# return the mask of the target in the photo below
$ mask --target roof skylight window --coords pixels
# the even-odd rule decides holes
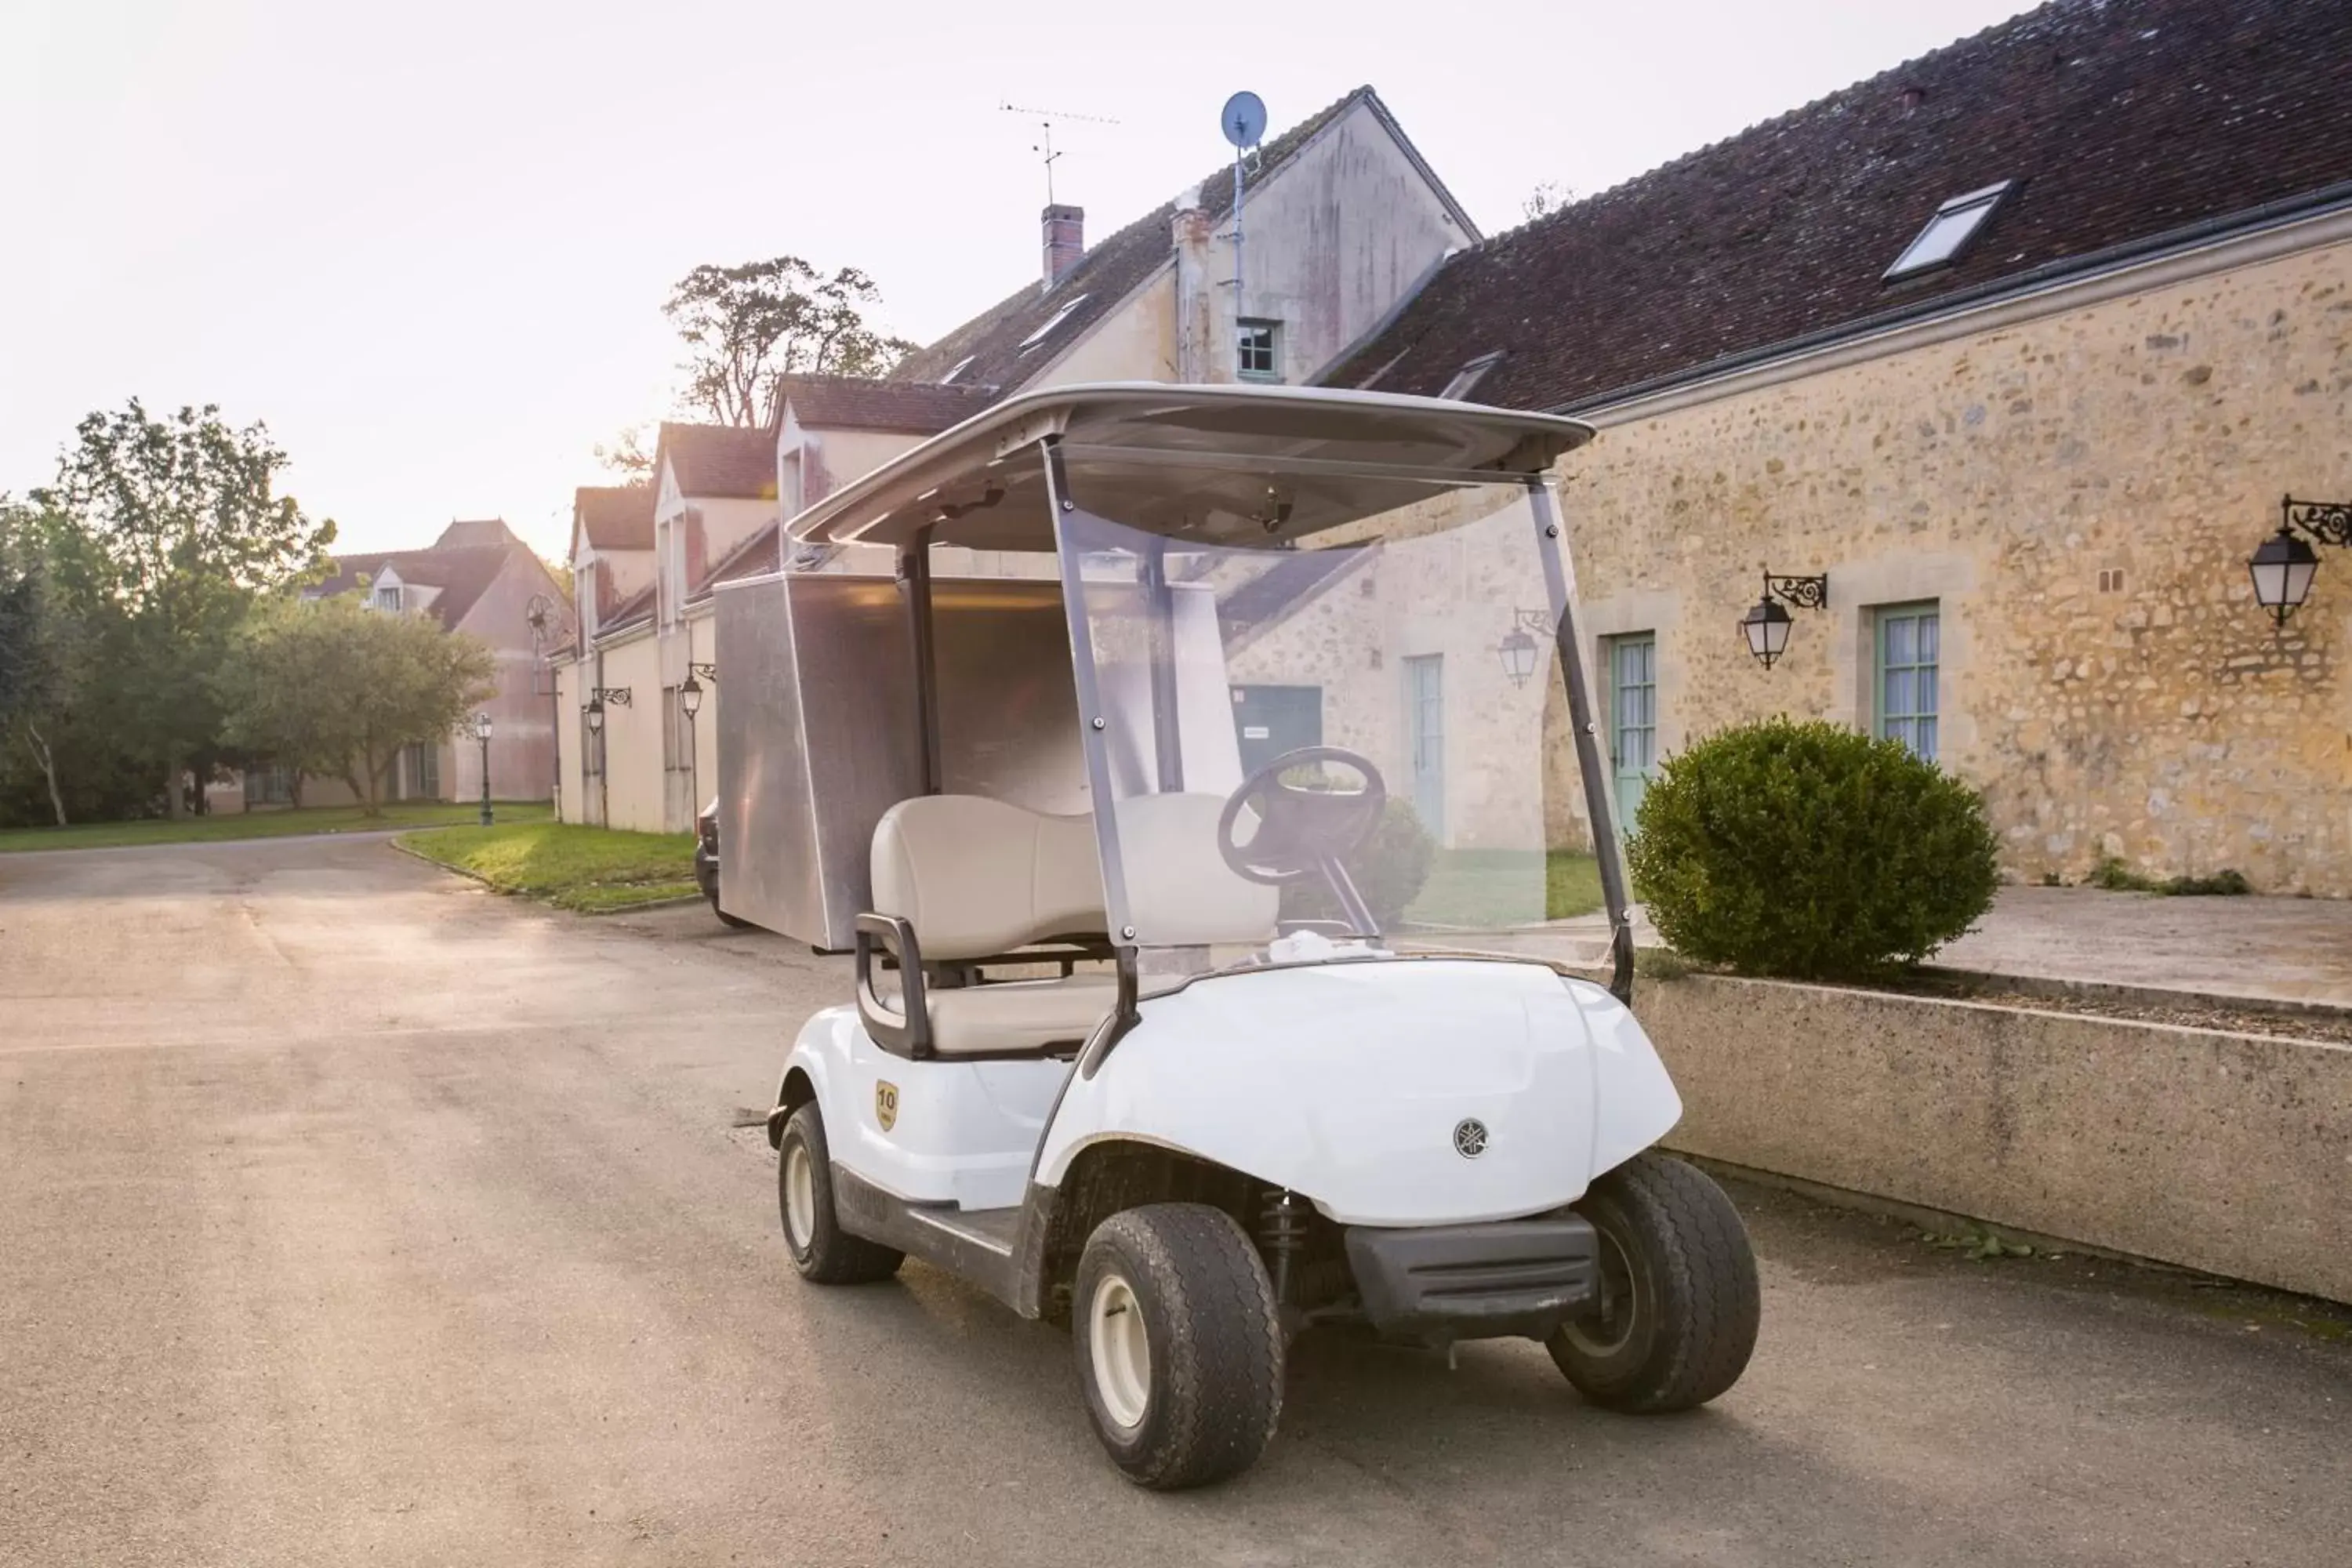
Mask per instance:
[[[1955,263],[2016,185],[2012,179],[1947,201],[1883,276],[1881,281],[1893,281]]]
[[[1507,350],[1496,350],[1475,357],[1465,363],[1438,396],[1447,400],[1466,400],[1473,390],[1506,356]]]
[[[1018,347],[1020,352],[1024,353],[1039,345],[1067,320],[1089,296],[1080,293],[1064,303],[1055,314],[1021,342]]]
[[[976,356],[966,356],[959,361],[939,378],[939,384],[950,384],[955,383],[968,371],[974,362]]]

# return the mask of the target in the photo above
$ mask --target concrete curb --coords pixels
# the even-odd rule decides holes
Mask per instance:
[[[389,848],[437,869],[475,881],[498,896],[521,898],[558,912],[595,919],[686,906],[705,901],[700,892],[593,910],[567,910],[525,892],[504,890],[478,873],[437,860],[403,844],[395,837],[388,841]]]

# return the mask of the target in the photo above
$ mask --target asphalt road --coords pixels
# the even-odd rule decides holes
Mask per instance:
[[[1973,1262],[1927,1247],[1906,1227],[1742,1187],[1765,1269],[1765,1338],[1747,1379],[1716,1407],[1684,1418],[1618,1418],[1583,1406],[1533,1345],[1465,1346],[1458,1363],[1351,1341],[1299,1343],[1281,1434],[1257,1470],[1222,1489],[1167,1499],[1128,1487],[1101,1458],[1078,1405],[1066,1340],[915,1264],[885,1287],[821,1292],[793,1279],[776,1233],[771,1155],[733,1112],[767,1102],[786,1035],[805,1010],[845,991],[844,971],[761,936],[725,935],[698,909],[614,923],[553,916],[497,899],[370,842],[296,841],[0,858],[0,1563],[2344,1563],[2352,1558],[2352,1338],[2305,1303],[2083,1260]]]

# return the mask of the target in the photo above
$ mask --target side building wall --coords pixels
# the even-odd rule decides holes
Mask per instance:
[[[2352,714],[2343,663],[2352,633],[2352,555],[2325,549],[2311,602],[2281,629],[2254,605],[2245,562],[2278,521],[2280,495],[2345,500],[2352,484],[2352,246],[2339,243],[1618,424],[1560,465],[1580,589],[1606,698],[1615,638],[1653,638],[1658,755],[1725,725],[1781,712],[1885,730],[1916,659],[1916,614],[1935,616],[1934,746],[1938,761],[1984,791],[2008,867],[2020,877],[2079,879],[2107,855],[2162,875],[2238,868],[2261,889],[2352,896]],[[1827,610],[1796,610],[1787,657],[1769,672],[1750,657],[1736,625],[1769,571],[1829,574]]]

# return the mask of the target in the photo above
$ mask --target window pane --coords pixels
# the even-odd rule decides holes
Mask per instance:
[[[1913,748],[1918,755],[1931,761],[1937,757],[1937,721],[1932,718],[1922,718],[1916,724]]]
[[[1937,662],[1939,636],[1939,616],[1935,614],[1925,614],[1917,617],[1918,636],[1918,661],[1924,664]]]
[[[1888,668],[1885,676],[1884,710],[1890,721],[1907,717],[1916,711],[1913,701],[1912,671],[1907,668]]]
[[[1889,616],[1885,625],[1885,661],[1889,666],[1911,664],[1915,658],[1916,622],[1914,617],[1904,616]]]
[[[1929,663],[1919,668],[1915,676],[1915,711],[1921,714],[1933,714],[1937,711],[1937,668]]]

